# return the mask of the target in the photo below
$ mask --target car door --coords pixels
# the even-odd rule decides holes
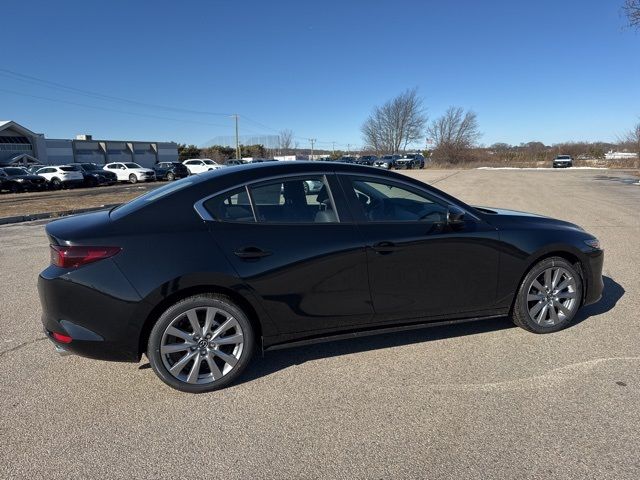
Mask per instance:
[[[467,213],[462,224],[454,225],[448,224],[448,212],[460,209],[431,192],[398,180],[381,177],[364,177],[339,175],[352,211],[365,240],[372,299],[377,321],[398,321],[414,318],[466,315],[491,310],[496,302],[499,252],[498,234],[494,227]]]
[[[205,216],[209,215],[211,235],[241,278],[260,299],[265,309],[283,334],[344,328],[369,322],[373,314],[369,292],[366,256],[361,235],[346,209],[337,210],[334,195],[340,193],[336,178],[331,174],[314,174],[282,177],[264,182],[240,186],[202,202],[199,207]],[[323,185],[319,192],[304,194],[304,181],[321,181]]]

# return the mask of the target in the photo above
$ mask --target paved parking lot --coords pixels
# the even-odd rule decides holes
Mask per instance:
[[[218,392],[196,396],[173,391],[157,380],[144,361],[140,364],[104,363],[71,356],[59,358],[41,333],[35,277],[49,260],[42,222],[0,227],[0,398],[1,478],[346,478],[640,478],[640,186],[632,185],[625,174],[613,171],[433,171],[409,172],[471,203],[531,211],[576,222],[598,236],[606,248],[604,300],[583,310],[574,326],[556,334],[540,336],[512,327],[507,319],[366,338],[272,352],[255,359],[242,383]]]

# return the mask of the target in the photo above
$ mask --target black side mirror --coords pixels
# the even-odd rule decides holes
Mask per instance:
[[[465,221],[465,211],[455,206],[450,206],[447,212],[447,224],[452,227],[458,227],[464,225]]]

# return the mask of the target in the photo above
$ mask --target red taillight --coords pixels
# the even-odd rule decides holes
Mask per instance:
[[[52,332],[52,336],[54,340],[58,342],[67,344],[71,342],[73,340],[70,336],[55,332]]]
[[[90,263],[110,257],[120,252],[121,248],[117,247],[80,246],[67,246],[51,245],[51,264],[63,268],[75,268]]]

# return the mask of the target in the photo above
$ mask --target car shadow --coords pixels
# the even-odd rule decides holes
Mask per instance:
[[[497,318],[442,326],[426,327],[422,329],[388,333],[357,338],[336,340],[329,342],[265,352],[263,358],[255,358],[236,382],[240,384],[258,379],[293,366],[320,359],[432,341],[498,331],[516,327],[508,317]],[[610,277],[603,276],[604,289],[602,297],[597,303],[581,308],[570,328],[592,317],[612,310],[625,292],[624,288]],[[141,369],[151,368],[148,362],[137,367]]]
[[[570,327],[578,324],[593,316],[602,314],[612,310],[625,293],[625,289],[621,285],[611,278],[607,276],[603,276],[603,280],[604,286],[602,296],[600,300],[594,304],[581,308],[578,312]]]

